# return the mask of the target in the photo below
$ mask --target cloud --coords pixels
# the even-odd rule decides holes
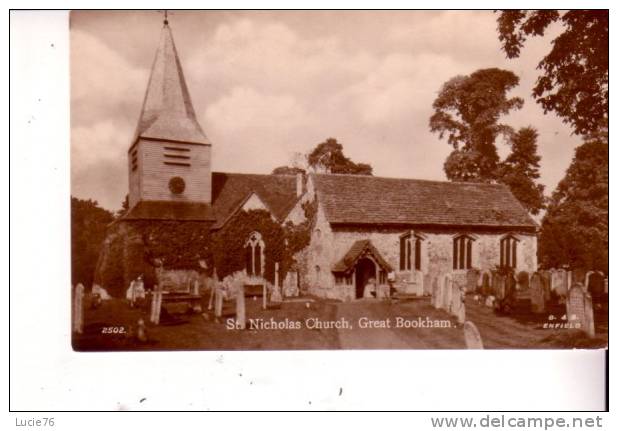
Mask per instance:
[[[172,29],[196,112],[207,135],[213,142],[213,170],[267,173],[277,166],[289,163],[295,152],[306,152],[330,136],[342,141],[346,154],[356,161],[371,163],[377,175],[437,179],[444,179],[442,165],[451,148],[428,130],[431,106],[443,82],[456,75],[467,74],[485,66],[511,69],[521,77],[521,84],[512,94],[525,98],[525,108],[504,120],[516,127],[532,125],[540,131],[539,152],[543,158],[541,179],[551,191],[563,175],[578,141],[554,115],[545,115],[530,96],[537,75],[536,64],[548,50],[553,33],[529,41],[520,58],[508,61],[500,50],[493,12],[394,12],[211,12],[173,14]],[[126,192],[126,152],[135,126],[160,30],[160,20],[145,13],[98,13],[78,13],[72,21],[72,106],[74,190],[117,208]],[[105,181],[108,171],[124,179],[111,185]]]

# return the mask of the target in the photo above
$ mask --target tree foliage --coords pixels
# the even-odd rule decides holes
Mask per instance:
[[[454,149],[443,166],[448,179],[458,181],[491,181],[496,179],[499,158],[495,143],[499,135],[509,136],[512,132],[512,127],[499,122],[500,118],[510,112],[523,106],[523,100],[518,97],[507,98],[507,93],[519,84],[519,79],[513,72],[494,68],[477,70],[469,76],[456,76],[444,84],[433,104],[435,111],[430,120],[430,130],[439,134],[441,140],[446,134],[448,142]]]
[[[535,182],[540,178],[539,167],[540,157],[537,153],[537,142],[538,132],[533,127],[525,127],[513,134],[510,139],[511,151],[505,160],[500,163],[500,167],[498,171],[499,182],[508,186],[513,194],[526,209],[531,213],[537,215],[544,206],[544,186]]]
[[[114,219],[113,214],[99,206],[97,201],[79,199],[75,197],[71,197],[71,246],[72,266],[71,270],[72,280],[72,284],[82,283],[86,287],[91,286],[93,280],[98,257],[105,235],[107,227]]]
[[[320,171],[324,170],[329,173],[355,174],[362,175],[372,175],[372,168],[369,164],[361,163],[356,163],[344,155],[343,150],[343,146],[334,138],[328,138],[327,140],[317,145],[307,156],[308,165],[316,171]]]
[[[560,35],[552,41],[551,51],[538,63],[538,69],[542,71],[533,90],[533,96],[546,112],[553,111],[572,127],[575,134],[586,135],[598,129],[607,121],[609,97],[608,84],[609,79],[608,72],[609,57],[608,50],[609,19],[607,10],[574,10],[563,12],[552,10],[510,10],[500,11],[497,19],[499,39],[508,58],[518,57],[528,37],[533,36],[543,36],[549,25],[556,22],[561,23],[564,29]]]
[[[608,268],[609,224],[609,185],[608,181],[609,159],[608,143],[606,131],[587,136],[585,142],[578,148],[564,178],[559,184],[552,196],[542,223],[539,241],[539,256],[541,265],[545,267],[567,266],[571,268],[596,269],[604,271],[607,275]]]

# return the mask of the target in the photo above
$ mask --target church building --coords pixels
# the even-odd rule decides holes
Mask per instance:
[[[485,271],[501,268],[532,272],[537,270],[537,225],[505,185],[448,182],[356,175],[326,174],[271,175],[213,172],[211,160],[217,144],[210,141],[197,120],[169,24],[165,20],[134,137],[128,146],[127,165],[129,180],[128,209],[125,215],[110,226],[99,259],[94,281],[114,296],[120,296],[138,274],[152,274],[152,255],[162,256],[163,266],[173,261],[175,270],[199,271],[200,266],[211,277],[216,266],[221,278],[241,268],[248,279],[280,285],[293,279],[300,292],[326,298],[352,300],[362,297],[367,283],[394,288],[404,294],[426,295],[437,277],[446,273],[465,274],[471,270]],[[165,229],[174,229],[170,241],[180,242],[178,248],[182,251],[185,236],[187,249],[199,251],[180,258],[178,250],[169,252],[168,243],[155,237],[165,238]],[[291,247],[287,232],[301,232],[304,228],[307,236],[300,249]],[[269,215],[261,225],[248,226],[244,213]],[[242,255],[231,251],[233,247],[243,247]],[[165,252],[177,254],[166,261]],[[209,253],[210,264],[203,263]]]

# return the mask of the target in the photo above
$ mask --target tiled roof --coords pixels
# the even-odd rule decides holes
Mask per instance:
[[[202,203],[175,202],[163,201],[141,201],[136,204],[123,218],[127,220],[138,220],[142,219],[155,220],[170,220],[193,221],[208,221],[215,222],[214,212],[211,205]]]
[[[333,224],[414,225],[445,225],[491,227],[516,227],[537,228],[536,224],[506,186],[497,184],[447,182],[354,175],[324,174],[312,174],[319,202],[323,207],[328,221]]]
[[[138,123],[134,142],[138,137],[204,144],[210,144],[197,120],[182,69],[169,26],[164,24],[161,34],[159,45],[151,71],[150,77]]]
[[[296,189],[296,177],[291,175],[272,175],[225,173],[216,172],[211,175],[213,179],[212,188],[212,200],[217,222],[214,228],[219,228],[242,206],[251,193],[255,193],[269,209],[275,218],[282,221],[297,202]]]
[[[341,260],[334,264],[331,271],[338,273],[348,272],[350,270],[355,266],[357,261],[362,257],[366,255],[371,255],[376,260],[384,271],[391,272],[392,268],[380,254],[378,250],[374,247],[370,240],[357,240],[351,247]]]

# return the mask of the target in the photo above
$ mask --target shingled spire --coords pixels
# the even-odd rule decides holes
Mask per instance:
[[[191,143],[210,144],[197,120],[173,39],[171,30],[166,19],[161,33],[159,45],[152,68],[147,89],[133,142],[140,138],[147,138]]]

